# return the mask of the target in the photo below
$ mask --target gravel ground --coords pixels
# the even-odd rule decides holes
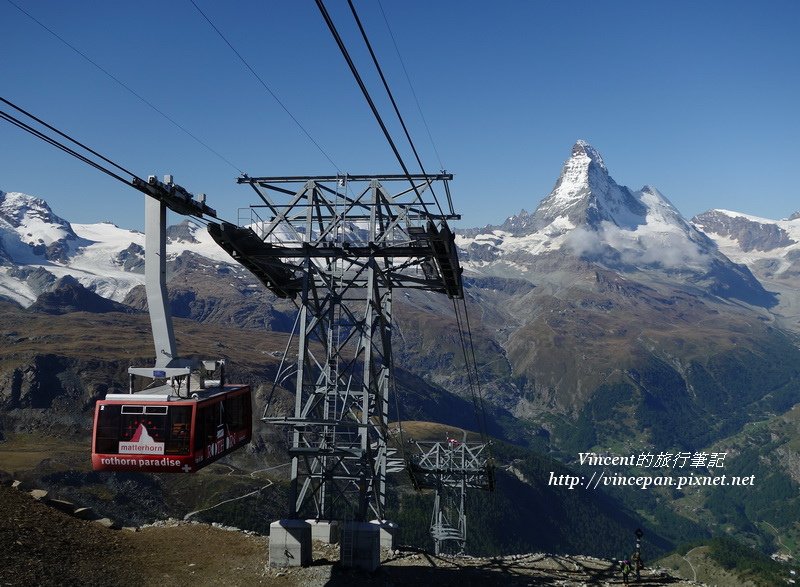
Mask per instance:
[[[496,585],[621,585],[623,581],[610,562],[588,557],[533,554],[494,558],[438,557],[422,552],[385,552],[382,566],[374,574],[338,567],[338,546],[314,543],[314,564],[305,568],[277,569],[267,567],[268,537],[198,523],[170,520],[137,529],[112,530],[97,523],[77,519],[17,489],[0,486],[0,586],[63,585],[105,586],[151,584],[167,586],[266,585],[282,587],[295,587],[370,585],[427,585],[462,587]],[[686,586],[698,584],[646,571],[638,585],[666,585]]]

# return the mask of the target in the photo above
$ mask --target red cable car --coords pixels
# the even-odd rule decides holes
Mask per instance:
[[[153,177],[139,187],[148,195],[145,199],[145,285],[156,359],[154,368],[132,367],[128,369],[130,384],[129,394],[110,394],[96,403],[92,449],[92,467],[97,471],[194,472],[251,441],[252,430],[251,388],[247,385],[225,384],[225,360],[200,361],[178,357],[166,287],[166,212],[168,207],[181,214],[199,216],[217,214],[204,203],[204,199],[196,200],[167,176],[163,184]],[[138,376],[149,380],[144,389],[136,391],[134,381]],[[218,379],[208,379],[216,371],[220,372]]]
[[[92,466],[95,471],[183,472],[193,472],[215,461],[232,451],[250,442],[252,433],[251,389],[248,385],[228,385],[196,390],[190,398],[179,397],[169,385],[132,394],[111,394],[96,403],[92,452]]]

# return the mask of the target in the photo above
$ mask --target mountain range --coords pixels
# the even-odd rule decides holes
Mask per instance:
[[[615,182],[599,152],[585,141],[577,141],[552,190],[530,214],[524,210],[499,225],[458,231],[457,241],[465,270],[468,298],[474,308],[478,350],[487,365],[486,391],[498,413],[540,426],[538,434],[564,436],[559,426],[573,427],[584,410],[601,386],[640,388],[650,368],[673,370],[682,393],[690,393],[696,370],[709,374],[708,360],[740,350],[792,346],[785,337],[798,322],[793,312],[800,306],[799,288],[800,219],[773,221],[712,209],[689,221],[653,186],[632,190]],[[76,291],[81,286],[95,295],[135,310],[147,309],[143,288],[143,234],[106,223],[77,225],[55,215],[44,200],[19,193],[0,193],[0,295],[32,310],[79,309],[82,298],[87,309],[120,309]],[[292,325],[294,307],[269,293],[222,250],[202,227],[185,221],[168,229],[170,296],[175,316],[206,322],[285,331]],[[411,370],[448,389],[461,387],[458,353],[444,343],[453,324],[445,299],[404,291],[398,306],[398,353]],[[630,408],[640,414],[646,394],[629,392]],[[710,379],[730,376],[716,372]]]
[[[774,221],[716,209],[687,220],[654,186],[633,190],[615,182],[599,152],[583,140],[575,143],[552,190],[531,213],[523,210],[496,226],[458,230],[456,239],[465,272],[465,291],[492,435],[545,452],[569,464],[586,449],[626,453],[646,446],[661,450],[702,450],[740,434],[747,423],[780,417],[800,401],[800,236],[800,218]],[[44,200],[13,192],[0,194],[0,296],[4,313],[63,314],[71,328],[93,323],[88,315],[130,316],[117,322],[120,333],[130,322],[140,337],[148,338],[145,322],[136,313],[147,309],[143,288],[143,234],[108,224],[74,224],[54,215]],[[225,253],[201,227],[185,222],[169,228],[169,293],[174,315],[217,329],[236,329],[249,344],[244,365],[257,371],[259,331],[289,332],[294,320],[294,305],[271,294]],[[420,292],[403,292],[395,297],[397,323],[395,349],[403,419],[434,421],[465,428],[471,426],[467,379],[456,333],[457,323],[448,299]],[[85,351],[60,347],[38,327],[41,351],[8,321],[4,335],[10,343],[0,364],[0,411],[8,428],[37,427],[30,400],[48,383],[61,386],[84,410],[76,416],[51,393],[43,405],[78,426],[92,400],[119,383],[129,351],[114,365],[107,348],[87,371]],[[660,519],[666,504],[641,498],[636,508]],[[236,365],[236,347],[225,330],[213,330],[228,341],[224,351]],[[275,366],[271,349],[259,374],[264,382]],[[54,369],[59,374],[47,377],[36,369]],[[119,382],[100,384],[103,373]],[[688,526],[705,519],[688,515]],[[140,340],[135,355],[147,356]]]
[[[637,281],[697,286],[698,291],[763,307],[779,306],[778,296],[761,283],[785,282],[790,286],[800,271],[800,217],[774,221],[724,210],[710,210],[688,221],[655,187],[645,186],[636,192],[615,183],[599,153],[585,141],[577,141],[551,193],[541,201],[533,214],[523,210],[498,226],[458,230],[458,243],[467,275],[514,277],[536,284],[569,282],[568,272],[577,264],[589,263],[608,270],[635,277]],[[107,223],[73,224],[53,213],[45,201],[19,192],[0,193],[0,294],[27,307],[66,274],[101,296],[121,303],[134,287],[143,283],[143,234]],[[173,259],[187,251],[217,265],[224,264],[239,268],[200,226],[185,221],[168,229],[168,256]]]

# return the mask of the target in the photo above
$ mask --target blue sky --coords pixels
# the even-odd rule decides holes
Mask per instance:
[[[616,182],[635,188],[653,184],[688,217],[715,206],[778,219],[800,209],[797,152],[799,130],[800,3],[793,1],[750,2],[726,1],[553,1],[382,0],[444,166],[454,174],[453,197],[467,227],[496,223],[524,208],[532,210],[550,190],[575,139],[585,138],[601,152]],[[120,2],[15,1],[250,175],[328,174],[336,170],[236,58],[187,0]],[[4,47],[0,52],[0,94],[69,132],[140,175],[172,173],[190,191],[207,192],[209,203],[230,219],[253,200],[249,189],[234,183],[239,171],[213,155],[36,25],[5,0],[0,0]],[[195,0],[341,169],[351,173],[399,173],[399,168],[312,0],[218,2]],[[0,190],[29,192],[47,200],[58,214],[76,223],[109,220],[126,227],[141,227],[143,214],[139,194],[0,121]],[[361,0],[356,3],[428,171],[438,170],[439,163],[423,126],[376,2]],[[326,1],[388,121],[393,120],[342,0]],[[401,144],[400,128],[392,123],[395,140]]]

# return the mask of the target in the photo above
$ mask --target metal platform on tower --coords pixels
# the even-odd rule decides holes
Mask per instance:
[[[391,287],[415,288],[445,293],[453,299],[464,296],[460,267],[452,233],[446,221],[461,218],[450,209],[446,214],[432,197],[426,202],[423,196],[435,182],[448,183],[452,174],[431,175],[363,175],[300,177],[240,177],[237,182],[251,185],[264,204],[249,207],[249,217],[240,219],[241,227],[227,223],[211,223],[209,230],[213,237],[229,254],[246,267],[279,297],[295,297],[303,290],[303,278],[310,258],[324,264],[347,263],[348,274],[339,277],[363,284],[367,277],[364,266],[372,259],[384,262],[382,279]],[[391,194],[385,186],[395,182],[411,180],[412,186]],[[296,184],[296,189],[286,189],[285,184]]]

